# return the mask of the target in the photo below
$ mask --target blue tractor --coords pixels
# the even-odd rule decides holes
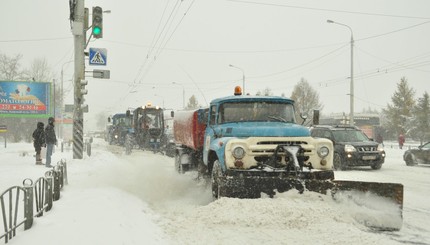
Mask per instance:
[[[113,115],[113,116],[108,118],[108,122],[113,124],[109,127],[108,137],[108,141],[110,145],[116,144],[117,145],[123,146],[125,142],[125,138],[128,132],[131,127],[132,121],[132,115],[128,115],[125,113],[118,113]]]

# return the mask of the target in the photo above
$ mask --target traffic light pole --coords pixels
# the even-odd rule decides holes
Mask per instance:
[[[74,102],[73,125],[73,159],[83,159],[83,112],[81,106],[83,102],[83,97],[81,93],[81,83],[80,81],[85,79],[85,57],[84,52],[86,40],[85,41],[84,14],[84,0],[77,0],[74,11],[73,31],[74,39]]]

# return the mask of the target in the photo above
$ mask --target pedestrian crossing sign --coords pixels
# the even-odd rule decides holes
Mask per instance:
[[[101,48],[90,48],[89,51],[89,65],[97,65],[106,66],[107,60],[107,49]]]

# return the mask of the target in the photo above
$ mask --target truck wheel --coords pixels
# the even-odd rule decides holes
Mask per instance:
[[[345,168],[346,167],[342,166],[342,162],[341,157],[339,153],[334,153],[333,160],[333,166],[334,170],[345,170]]]
[[[220,189],[219,182],[219,178],[221,175],[221,168],[218,160],[216,160],[213,165],[211,176],[212,190],[212,194],[215,199],[217,199],[221,196],[219,196]]]
[[[183,166],[180,162],[180,159],[181,155],[177,154],[175,154],[175,168],[178,173],[183,174],[185,173]]]
[[[126,136],[125,141],[125,151],[126,155],[130,155],[132,153],[133,143],[132,138],[130,136]]]

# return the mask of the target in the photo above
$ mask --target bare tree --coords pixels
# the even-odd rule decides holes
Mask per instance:
[[[52,81],[52,73],[47,61],[46,58],[38,58],[33,61],[29,70],[24,71],[24,76],[25,80],[32,81],[44,82],[48,82]]]
[[[11,81],[18,80],[22,77],[22,72],[20,68],[20,61],[22,57],[21,53],[13,57],[9,57],[4,54],[0,54],[0,79],[3,80]]]
[[[301,78],[300,82],[296,84],[293,90],[291,97],[295,102],[296,114],[296,118],[299,118],[300,113],[311,115],[312,115],[314,109],[322,110],[323,106],[320,102],[319,99],[319,95],[316,90],[313,89],[307,81],[303,78]]]

